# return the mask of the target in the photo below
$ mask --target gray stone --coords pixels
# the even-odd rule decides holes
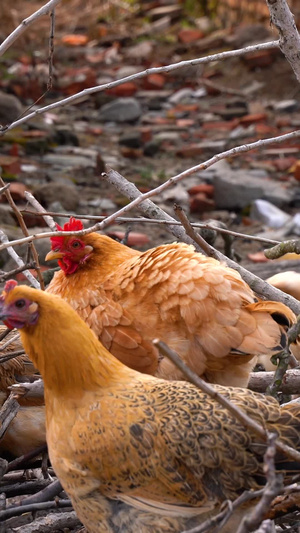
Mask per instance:
[[[92,158],[87,156],[88,157],[78,155],[53,153],[49,153],[42,158],[43,163],[49,164],[55,169],[59,169],[63,167],[64,169],[68,169],[72,170],[86,168],[96,168],[96,160]]]
[[[145,59],[152,53],[153,49],[153,42],[149,40],[150,41],[142,41],[136,44],[126,48],[125,53],[126,56],[133,59]]]
[[[10,226],[17,225],[17,224],[12,214],[11,213],[11,207],[7,204],[0,204],[0,226],[6,225]]]
[[[74,211],[77,207],[79,203],[79,193],[75,187],[70,185],[65,185],[61,183],[50,183],[37,187],[34,191],[34,196],[44,207],[48,208],[50,204],[56,201],[60,202],[64,209]]]
[[[16,120],[23,110],[23,107],[18,98],[13,95],[7,94],[1,91],[0,92],[0,125],[6,125]]]
[[[267,178],[267,172],[261,171],[257,175],[257,171],[239,170],[234,170],[224,161],[219,161],[214,167],[215,175],[213,181],[215,188],[215,201],[218,208],[223,209],[235,209],[243,208],[249,205],[256,199],[265,199],[279,207],[283,207],[289,204],[293,198],[293,191],[283,186],[282,184]]]
[[[124,78],[128,76],[131,76],[137,73],[138,72],[140,72],[141,68],[138,66],[133,65],[129,65],[127,66],[121,66],[118,70],[116,74],[115,79],[119,79]]]
[[[190,88],[182,88],[172,94],[169,100],[172,104],[177,104],[180,102],[186,101],[190,102],[192,99],[194,94],[194,90]]]
[[[103,121],[110,121],[123,123],[124,122],[132,122],[137,120],[141,117],[142,113],[142,108],[138,100],[134,98],[120,98],[102,106],[99,115],[99,119]]]

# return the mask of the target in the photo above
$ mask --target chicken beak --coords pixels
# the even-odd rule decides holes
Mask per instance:
[[[65,253],[59,252],[52,250],[49,251],[45,258],[45,261],[57,260],[63,258],[64,254]]]

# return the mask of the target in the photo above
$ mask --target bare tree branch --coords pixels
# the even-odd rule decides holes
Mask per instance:
[[[248,384],[248,388],[256,392],[265,393],[267,388],[271,385],[274,380],[274,372],[252,372],[250,375],[250,379]],[[285,394],[300,394],[300,369],[291,369],[287,370],[282,380],[280,390]]]
[[[232,57],[238,57],[250,52],[261,50],[277,48],[279,45],[279,41],[271,41],[271,42],[245,47],[246,48],[236,50],[223,52],[200,58],[180,62],[161,67],[153,67],[132,75],[130,75],[115,81],[85,89],[73,95],[38,109],[24,117],[18,119],[7,126],[0,128],[0,135],[3,135],[7,131],[28,121],[37,115],[62,107],[71,103],[74,104],[82,98],[95,93],[113,88],[128,82],[134,81],[148,76],[152,74],[163,73],[168,73],[189,66],[195,66],[208,63],[213,61],[222,60]]]
[[[9,254],[19,267],[23,267],[26,265],[25,264],[21,258],[20,258],[11,245],[7,237],[1,229],[0,232],[0,240],[7,250]],[[24,270],[23,272],[25,276],[32,285],[32,286],[36,288],[40,288],[40,284],[28,270]],[[28,243],[32,241],[33,240],[29,238],[31,237],[26,237],[23,239],[29,239]],[[0,247],[1,249],[1,244]]]
[[[43,6],[38,10],[28,17],[22,21],[20,25],[1,43],[0,48],[0,56],[4,54],[6,51],[27,28],[38,20],[41,16],[49,14],[61,0],[51,0]],[[277,45],[278,47],[278,40]]]
[[[268,437],[268,447],[264,456],[264,473],[266,474],[267,482],[260,500],[256,505],[252,512],[244,517],[236,533],[249,533],[259,527],[266,515],[267,511],[270,507],[273,500],[277,496],[283,491],[283,479],[281,475],[276,475],[275,466],[276,443],[277,437],[276,433],[271,433]]]
[[[271,21],[276,27],[279,33],[280,38],[279,41],[279,46],[283,54],[290,64],[300,84],[300,36],[295,23],[294,17],[290,10],[286,0],[267,0],[267,4],[271,15]]]
[[[13,211],[25,236],[30,236],[22,214],[15,203],[8,188],[4,193],[7,199],[7,200]],[[31,254],[35,264],[34,268],[36,270],[39,281],[40,286],[44,291],[44,283],[43,278],[41,272],[39,261],[39,257],[33,242],[29,244]],[[0,176],[0,183],[2,186],[6,186],[3,180]]]

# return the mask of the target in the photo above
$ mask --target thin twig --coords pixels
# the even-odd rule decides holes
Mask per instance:
[[[16,268],[8,272],[1,272],[0,275],[0,282],[3,282],[13,277],[17,274],[18,274],[25,271],[24,270],[30,269],[34,269],[36,265],[35,262],[29,262],[31,263],[27,263],[22,266]]]
[[[270,507],[273,500],[277,496],[282,492],[283,486],[283,480],[282,475],[276,475],[275,466],[276,442],[277,436],[274,432],[268,435],[268,447],[264,456],[264,471],[267,479],[267,483],[263,491],[262,497],[250,514],[244,517],[236,533],[249,533],[259,527],[266,515],[267,511]]]
[[[54,531],[73,531],[75,530],[82,533],[86,531],[85,528],[78,530],[77,528],[82,524],[77,517],[75,511],[65,512],[52,513],[48,513],[47,516],[37,518],[30,524],[26,524],[26,533],[51,533]],[[24,525],[14,529],[14,533],[24,533]]]
[[[9,254],[17,264],[21,267],[25,266],[25,263],[23,261],[15,251],[4,232],[0,229],[0,240],[7,250]],[[23,270],[24,275],[32,285],[32,286],[36,288],[40,288],[40,284],[28,270]],[[30,237],[24,237],[24,239],[30,239]]]
[[[264,251],[265,256],[269,259],[273,260],[283,256],[284,255],[288,253],[291,253],[300,254],[300,240],[298,239],[294,240],[284,241],[280,243],[269,249],[265,250]]]
[[[68,507],[72,507],[71,500],[65,499],[62,500],[46,502],[42,502],[38,503],[15,507],[10,506],[5,510],[0,512],[0,523],[10,518],[21,515],[26,513],[31,512],[49,509],[63,508]]]
[[[8,463],[6,473],[11,472],[15,470],[20,469],[26,464],[34,458],[40,455],[46,451],[47,451],[47,444],[40,446],[29,452],[28,453],[21,456]]]
[[[15,203],[9,190],[9,189],[4,192],[8,202],[12,209],[17,219],[21,229],[23,233],[26,237],[29,236],[29,233],[22,214]],[[35,269],[38,277],[41,289],[44,290],[44,283],[40,268],[39,257],[33,242],[31,242],[29,246],[34,260],[35,265]],[[6,186],[3,180],[0,176],[0,183],[2,186]]]
[[[44,396],[44,384],[42,379],[37,379],[36,381],[23,383],[16,383],[9,386],[8,389],[13,393],[15,397],[40,398],[42,399]]]
[[[267,388],[271,385],[274,379],[275,372],[263,372],[254,372],[250,373],[250,377],[248,385],[248,389],[261,393],[265,393]],[[286,372],[284,376],[280,387],[280,391],[284,394],[292,395],[293,394],[300,394],[300,369],[291,369]]]
[[[52,231],[56,232],[56,226],[55,222],[52,217],[53,216],[50,216],[36,199],[29,191],[25,191],[25,197],[28,203],[32,205],[34,208],[36,212],[35,214],[41,215],[48,226],[49,226]]]
[[[208,63],[214,61],[222,60],[233,57],[238,57],[254,51],[278,48],[279,42],[277,41],[271,41],[271,42],[253,45],[237,50],[223,52],[204,57],[180,62],[161,67],[153,67],[132,75],[104,84],[85,89],[73,95],[38,109],[22,118],[18,119],[7,126],[0,128],[0,135],[20,125],[36,116],[54,109],[57,109],[72,103],[73,104],[82,99],[82,97],[113,88],[128,82],[134,81],[148,76],[152,74],[167,73],[190,66],[195,66]]]
[[[47,91],[51,90],[53,85],[53,66],[54,46],[55,24],[55,9],[53,9],[50,14],[50,18],[51,22],[50,25],[49,46],[48,64],[49,68],[49,72],[47,86]]]
[[[260,489],[256,491],[246,491],[241,494],[237,499],[232,502],[231,501],[225,502],[227,503],[227,507],[215,516],[210,518],[198,526],[188,530],[183,531],[182,533],[205,533],[209,531],[213,530],[213,533],[217,532],[216,531],[216,527],[220,526],[225,524],[236,509],[245,503],[259,497],[263,494],[264,489]]]
[[[41,16],[49,14],[61,0],[51,0],[43,6],[38,10],[28,17],[22,21],[20,25],[1,43],[0,48],[0,56],[4,54],[4,53],[15,41],[28,27],[38,20]],[[277,45],[278,47],[278,40]]]
[[[7,191],[8,188],[9,190],[10,184],[11,183],[7,183],[6,185],[1,188],[0,189],[0,195],[1,195],[6,191]]]
[[[171,349],[163,342],[155,339],[153,342],[163,355],[169,358],[180,370],[188,379],[191,383],[213,398],[230,412],[248,429],[252,431],[266,442],[267,442],[269,433],[258,423],[250,418],[247,414],[221,394],[216,391],[211,384],[209,384],[204,381],[183,362],[176,352]],[[296,461],[300,461],[300,452],[294,449],[278,440],[276,443],[276,448],[290,458]]]
[[[0,439],[2,438],[8,427],[10,423],[14,418],[17,414],[20,407],[19,403],[17,401],[14,397],[12,393],[11,393],[0,409]]]
[[[191,226],[195,228],[215,230],[218,233],[228,235],[237,238],[245,239],[275,245],[280,243],[280,241],[265,238],[254,235],[252,235],[236,232],[220,226],[215,226],[209,223],[203,222],[204,223],[192,222]],[[79,218],[83,220],[90,220],[101,221],[105,220],[108,216],[85,215],[74,213],[64,213],[45,211],[45,213],[41,213],[26,209],[24,209],[20,212],[27,214],[32,214],[38,216],[42,216],[46,215],[57,216],[64,218],[68,218],[72,217]],[[117,217],[115,222],[122,223],[135,223],[139,224],[143,223],[150,224],[169,225],[167,224],[181,225],[181,222],[177,221],[172,222],[162,219],[151,219],[143,217]]]
[[[42,502],[46,502],[52,499],[56,496],[57,496],[62,492],[63,488],[59,480],[56,480],[35,494],[24,499],[21,503],[22,506],[27,506],[31,504],[34,504]]]

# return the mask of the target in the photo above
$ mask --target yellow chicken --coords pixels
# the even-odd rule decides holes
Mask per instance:
[[[286,330],[295,320],[295,316],[289,308],[278,302],[258,301],[249,287],[235,270],[227,267],[216,260],[195,252],[194,247],[181,243],[174,243],[160,246],[142,253],[131,249],[103,235],[92,233],[82,237],[72,236],[56,236],[52,238],[52,250],[45,259],[57,259],[62,270],[56,273],[46,292],[59,295],[69,303],[92,329],[105,347],[123,363],[136,370],[168,379],[182,379],[182,375],[167,358],[161,358],[151,341],[157,336],[180,354],[182,358],[197,374],[214,383],[237,386],[247,386],[250,372],[255,364],[257,355],[264,354],[271,356],[286,346]],[[82,223],[72,218],[64,227],[65,232],[82,229]]]
[[[245,490],[261,488],[265,482],[263,455],[267,446],[215,400],[188,382],[167,381],[134,371],[121,363],[104,348],[91,330],[68,304],[57,296],[24,286],[18,286],[13,282],[7,282],[0,303],[0,316],[8,325],[20,328],[22,343],[44,379],[45,389],[47,440],[51,462],[80,519],[90,533],[178,533],[202,523],[220,510],[220,505],[227,499],[233,500]],[[280,407],[274,399],[257,394],[245,389],[216,386],[216,390],[228,398],[269,431],[276,431],[283,442],[295,448],[300,448],[300,405],[294,402]],[[299,473],[299,464],[277,455],[276,468],[283,471],[286,482],[295,473]],[[235,531],[245,510],[241,508],[222,531],[227,533]]]

